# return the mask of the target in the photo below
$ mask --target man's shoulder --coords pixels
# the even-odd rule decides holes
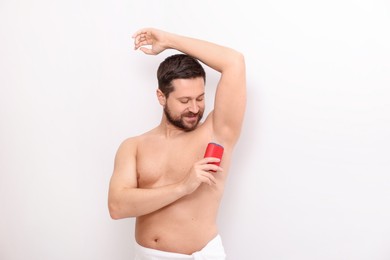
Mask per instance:
[[[151,130],[138,135],[129,137],[122,141],[121,145],[119,146],[131,147],[135,147],[141,142],[146,139],[148,139],[148,137],[152,136],[155,129],[153,129]]]
[[[136,137],[131,137],[127,138],[121,142],[118,148],[117,153],[119,155],[126,155],[135,154],[135,152],[137,148],[137,137],[135,136]]]

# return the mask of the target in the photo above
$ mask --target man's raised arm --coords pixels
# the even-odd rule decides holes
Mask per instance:
[[[198,59],[211,68],[221,73],[221,75],[216,92],[214,105],[214,109],[211,115],[212,119],[215,138],[226,144],[234,145],[239,137],[244,115],[246,103],[246,82],[245,61],[242,54],[228,47],[223,46],[206,41],[170,33],[151,28],[147,28],[139,31],[132,36],[135,38],[135,49],[139,49],[147,54],[155,55],[166,49],[175,49]],[[150,49],[145,47],[145,45],[151,45]]]

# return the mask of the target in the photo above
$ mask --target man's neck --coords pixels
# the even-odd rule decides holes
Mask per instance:
[[[168,138],[172,138],[180,136],[188,132],[170,123],[166,118],[162,118],[162,119],[159,126],[157,127],[159,131],[164,137]]]

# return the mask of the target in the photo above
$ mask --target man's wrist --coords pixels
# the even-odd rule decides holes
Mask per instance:
[[[187,191],[185,187],[182,182],[179,182],[175,184],[174,191],[176,195],[180,198],[186,195],[187,195]]]

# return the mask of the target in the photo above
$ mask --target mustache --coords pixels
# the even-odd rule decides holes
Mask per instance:
[[[188,112],[184,114],[183,115],[183,116],[188,117],[200,116],[198,115],[201,113],[196,113]]]

